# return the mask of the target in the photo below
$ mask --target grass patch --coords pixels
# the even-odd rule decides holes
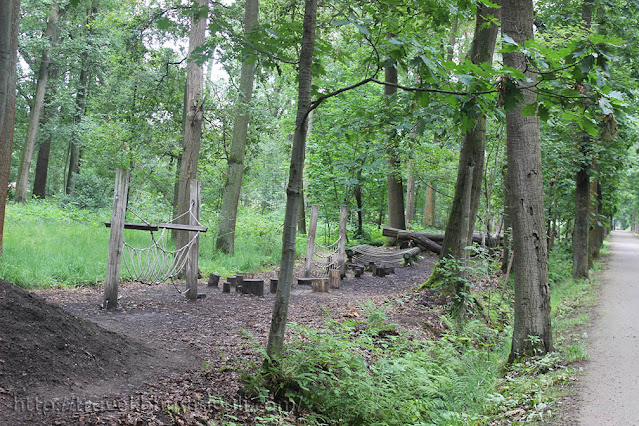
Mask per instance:
[[[110,209],[90,210],[76,208],[72,205],[60,206],[55,201],[33,200],[26,204],[8,204],[6,212],[3,255],[0,259],[0,277],[25,288],[42,288],[61,285],[92,285],[104,280],[108,253],[109,229],[104,226],[104,221],[109,220],[111,214]],[[202,223],[209,226],[209,232],[200,235],[200,270],[205,274],[212,272],[225,276],[243,272],[256,272],[272,268],[279,263],[281,252],[281,219],[272,215],[261,215],[250,209],[241,209],[238,219],[234,255],[226,255],[215,250],[215,216],[203,214]],[[152,241],[148,231],[125,230],[125,241],[135,247],[148,247]],[[151,223],[168,220],[153,209],[138,206],[137,212]],[[298,239],[298,255],[305,246],[305,236]],[[139,218],[129,213],[126,221],[141,222]],[[127,279],[127,272],[123,267],[121,276]]]

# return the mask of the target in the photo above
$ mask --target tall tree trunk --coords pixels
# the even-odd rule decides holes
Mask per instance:
[[[539,117],[535,116],[522,117],[522,108],[535,102],[536,94],[529,90],[522,90],[523,99],[512,109],[506,112],[507,150],[511,218],[513,233],[513,249],[515,253],[513,268],[515,280],[515,298],[512,346],[509,361],[532,355],[542,355],[553,350],[550,314],[550,299],[548,277],[548,264],[544,215],[544,200],[541,158],[541,147]],[[533,38],[533,0],[502,0],[502,31],[520,45]],[[526,77],[530,80],[522,84],[526,86],[534,85],[537,76],[528,68],[525,54],[514,52],[503,54],[504,65],[526,72]]]
[[[208,0],[197,0],[198,10],[194,12],[189,37],[186,90],[185,99],[185,113],[183,127],[183,147],[178,184],[178,216],[184,214],[180,220],[181,224],[188,224],[190,219],[187,213],[190,209],[190,180],[196,178],[201,142],[204,103],[203,92],[204,87],[203,68],[197,64],[191,53],[205,42],[205,33],[207,22],[207,15],[202,15],[208,4]],[[184,247],[189,241],[189,232],[178,232],[176,244],[178,248]]]
[[[75,188],[75,175],[79,174],[81,153],[80,146],[80,138],[79,125],[83,117],[86,113],[86,100],[88,93],[88,84],[90,77],[90,65],[88,55],[84,55],[81,60],[81,65],[76,94],[75,101],[74,125],[69,144],[69,158],[68,171],[65,189],[65,194],[71,194]],[[87,15],[87,47],[91,49],[93,30],[92,23],[97,12],[97,0],[93,0]]]
[[[390,227],[401,229],[406,229],[404,202],[404,194],[403,185],[401,177],[401,162],[397,154],[398,142],[393,130],[393,135],[389,137],[389,141],[387,149],[387,158],[389,169],[387,176],[388,210],[388,219]],[[394,64],[385,66],[385,82],[396,85],[398,81],[396,67]],[[397,92],[397,87],[390,85],[384,85],[384,93],[387,97],[394,96]]]
[[[433,227],[435,222],[436,196],[436,185],[432,181],[428,181],[426,188],[426,196],[424,212],[424,226]]]
[[[589,274],[590,224],[591,220],[590,215],[591,194],[590,193],[590,171],[592,164],[592,160],[590,157],[590,147],[592,140],[590,136],[584,133],[580,135],[579,150],[582,158],[575,178],[575,218],[572,241],[573,251],[573,263],[572,274],[574,278],[587,278]],[[592,9],[592,0],[584,0],[582,4],[582,25],[585,30],[589,31],[591,27]]]
[[[3,68],[0,72],[8,71],[6,86],[4,92],[0,91],[0,102],[4,107],[1,118],[0,135],[0,256],[3,251],[3,239],[5,212],[9,177],[10,172],[13,142],[16,96],[16,80],[17,56],[20,9],[20,0],[0,0],[2,11],[0,15],[0,37],[9,37],[9,44],[8,51],[0,53]],[[3,12],[11,11],[9,20],[5,21],[6,17]],[[10,28],[9,34],[5,33],[6,28]],[[4,46],[5,41],[1,41],[0,46]]]
[[[589,243],[590,211],[590,188],[589,165],[582,165],[576,174],[575,199],[575,216],[572,241],[573,251],[572,277],[576,278],[588,278],[588,266]]]
[[[250,102],[252,97],[255,71],[255,55],[247,55],[242,62],[237,110],[233,130],[232,140],[229,154],[227,179],[223,194],[223,199],[217,233],[216,248],[225,253],[233,253],[237,214],[243,174],[249,118]],[[245,35],[250,34],[258,24],[259,0],[247,0],[245,7]]]
[[[305,199],[305,192],[303,188],[300,198],[300,207],[299,209],[297,223],[298,221],[298,231],[301,235],[305,235],[306,233],[306,221],[305,208],[306,204]]]
[[[32,193],[34,198],[46,199],[46,190],[51,142],[51,134],[47,133],[44,137],[39,146],[36,164],[33,191]],[[58,87],[52,87],[46,94],[43,109],[42,119],[40,123],[40,127],[44,127],[52,115],[51,106],[53,100],[57,92]],[[59,72],[57,66],[50,69],[49,80],[57,80]]]
[[[363,228],[363,211],[362,192],[361,188],[362,174],[362,170],[360,167],[356,173],[357,182],[354,186],[354,194],[356,202],[357,208],[357,231],[356,235],[361,237],[364,233]]]
[[[407,182],[406,195],[406,225],[410,228],[412,222],[414,217],[415,211],[415,182],[416,184],[414,165],[412,161],[410,161],[409,164]]]
[[[296,248],[296,223],[301,196],[307,129],[307,116],[311,106],[312,66],[315,36],[317,9],[317,0],[305,0],[302,44],[299,63],[298,104],[289,175],[289,180],[287,190],[287,199],[282,242],[282,256],[280,266],[279,281],[273,309],[267,348],[268,362],[277,364],[283,350],[285,329],[286,327]]]
[[[464,258],[465,241],[471,241],[481,197],[481,188],[484,170],[484,162],[486,138],[486,118],[483,114],[477,120],[473,128],[464,135],[460,156],[454,196],[446,227],[444,240],[442,245],[441,258],[449,256],[458,259]],[[475,31],[470,51],[470,60],[475,64],[485,63],[492,64],[498,29],[496,25],[490,23],[492,17],[499,17],[500,9],[492,8],[478,2]],[[469,215],[468,227],[461,226],[465,213]],[[470,205],[470,212],[465,212],[463,206]],[[474,172],[471,179],[465,175],[470,171]],[[468,184],[472,185],[470,189],[465,188]],[[470,200],[464,200],[465,196],[470,197]]]
[[[507,167],[502,167],[502,177],[504,186],[503,190],[504,190],[503,200],[504,204],[503,223],[503,228],[504,232],[503,239],[503,251],[501,268],[502,272],[507,273],[510,261],[511,249],[511,238],[512,232],[510,206],[510,196],[508,170]]]
[[[13,0],[1,0],[0,3],[0,129],[2,129],[7,103],[7,99],[10,95],[10,78],[12,74],[13,55],[12,48],[12,24]]]
[[[35,146],[40,119],[48,78],[51,52],[56,36],[56,25],[58,17],[58,6],[55,0],[51,6],[47,23],[46,35],[48,39],[42,55],[34,99],[30,114],[30,118],[27,131],[27,135],[21,156],[16,185],[15,200],[22,203],[27,202],[28,182],[32,159]]]

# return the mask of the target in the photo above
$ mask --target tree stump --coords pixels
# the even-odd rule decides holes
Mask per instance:
[[[327,278],[314,278],[311,285],[312,287],[312,291],[315,292],[320,292],[324,293],[329,291],[329,279]],[[339,270],[338,270],[336,271],[339,277]]]
[[[364,272],[364,268],[362,267],[354,267],[353,269],[355,278],[361,278]]]
[[[263,296],[264,292],[264,280],[258,279],[244,279],[242,282],[241,294],[250,294],[258,296]]]
[[[212,273],[209,275],[207,287],[218,287],[219,285],[220,276],[213,273]]]
[[[341,275],[339,270],[330,270],[329,273],[329,285],[331,289],[340,289]]]
[[[270,292],[271,294],[275,294],[277,291],[278,283],[278,279],[271,279],[270,282]]]
[[[222,288],[222,292],[225,293],[230,293],[231,283],[229,282],[224,282]]]

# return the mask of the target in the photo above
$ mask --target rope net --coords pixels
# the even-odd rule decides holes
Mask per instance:
[[[155,236],[154,231],[150,231],[152,242],[150,246],[143,248],[134,247],[124,241],[123,259],[126,270],[134,281],[151,285],[162,283],[177,276],[185,267],[190,250],[200,234],[200,231],[190,231],[192,235],[187,244],[180,248],[173,250],[168,247],[166,232],[167,228],[161,228],[159,235]],[[195,203],[191,203],[190,209],[167,223],[175,223],[187,215],[199,226],[202,226],[193,211]],[[129,210],[148,225],[150,224],[133,212]]]
[[[328,275],[330,270],[337,270],[339,267],[338,260],[339,244],[343,236],[340,235],[336,241],[327,246],[322,245],[316,242],[313,252],[313,258],[311,264],[311,269],[313,273],[313,276]]]
[[[401,250],[389,249],[368,245],[360,245],[349,248],[353,254],[353,261],[365,265],[371,262],[378,264],[400,264],[404,259],[405,254],[413,252],[414,248],[403,249]]]

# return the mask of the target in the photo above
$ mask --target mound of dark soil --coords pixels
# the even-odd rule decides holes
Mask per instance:
[[[105,329],[91,322],[73,315],[35,295],[23,290],[4,280],[0,280],[0,394],[15,396],[28,395],[38,395],[45,398],[89,388],[98,382],[113,380],[128,382],[130,372],[152,368],[156,364],[158,352],[140,343]]]

